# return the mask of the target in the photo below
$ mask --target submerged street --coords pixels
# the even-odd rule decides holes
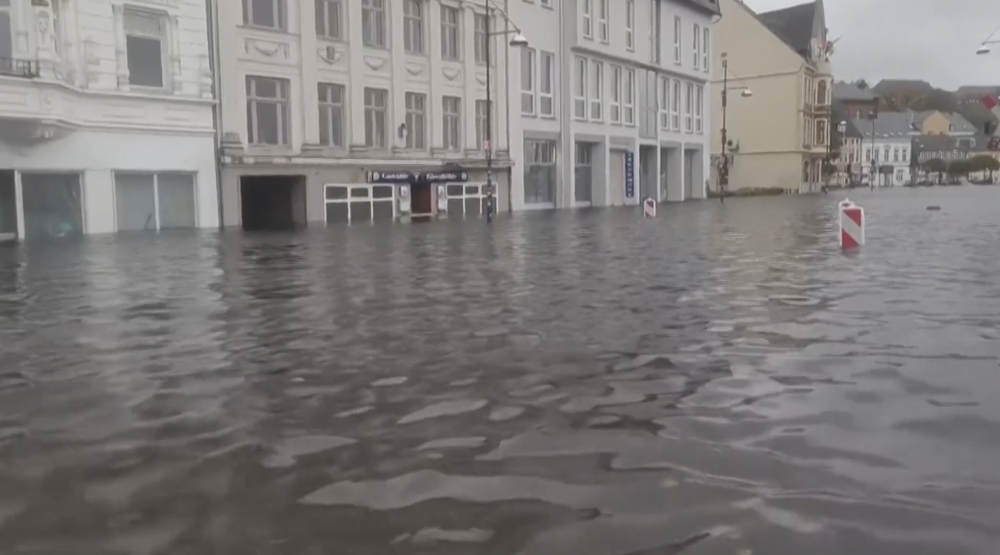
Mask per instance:
[[[867,247],[846,256],[836,246],[836,204],[844,195],[738,199],[661,205],[657,220],[642,220],[637,210],[563,211],[500,217],[491,227],[481,221],[319,228],[296,234],[205,233],[98,236],[63,245],[0,246],[0,553],[139,554],[561,555],[762,554],[987,554],[1000,542],[1000,189],[990,187],[859,191],[851,196],[868,214]]]

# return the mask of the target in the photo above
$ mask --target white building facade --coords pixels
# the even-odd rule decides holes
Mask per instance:
[[[511,133],[519,147],[511,151],[515,167],[512,178],[513,207],[519,209],[632,205],[647,197],[670,201],[705,197],[709,166],[709,103],[711,24],[719,10],[715,0],[508,0],[504,2],[513,23],[521,28],[530,46],[513,51],[510,77]]]
[[[911,150],[912,138],[919,134],[913,127],[911,114],[888,112],[880,114],[875,120],[855,120],[851,123],[860,135],[858,146],[863,155],[861,169],[861,181],[866,184],[871,184],[874,169],[874,186],[901,186],[910,182]]]
[[[43,2],[0,0],[0,239],[33,239],[130,230],[154,231],[176,228],[216,227],[219,220],[211,66],[206,5],[178,0],[48,0]]]
[[[493,164],[499,213],[508,209],[510,135],[507,130],[506,37],[487,33],[504,28],[503,18],[496,14],[488,24],[485,3],[457,0],[214,0],[218,49],[222,162],[221,180],[223,225],[253,229],[402,219],[410,217],[480,217],[485,209],[487,125],[487,81],[491,84]]]

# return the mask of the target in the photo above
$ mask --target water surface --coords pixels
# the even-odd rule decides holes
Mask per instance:
[[[198,234],[98,237],[71,244],[0,249],[0,552],[7,554],[303,554],[399,555],[922,554],[988,554],[1000,541],[1000,187],[966,187],[856,193],[867,212],[869,246],[846,256],[835,245],[835,195],[662,205],[655,221],[628,210],[568,211],[471,222],[322,229],[287,235]]]

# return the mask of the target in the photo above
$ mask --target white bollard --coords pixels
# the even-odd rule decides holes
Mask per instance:
[[[839,241],[841,249],[853,249],[864,245],[865,241],[865,220],[863,208],[855,204],[847,198],[839,204]]]
[[[651,198],[646,198],[643,203],[643,210],[644,218],[656,218],[656,201]]]

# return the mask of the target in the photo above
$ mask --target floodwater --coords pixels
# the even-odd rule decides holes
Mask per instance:
[[[218,234],[100,237],[69,245],[0,249],[0,552],[7,554],[516,555],[993,554],[1000,532],[1000,187],[965,187],[856,193],[868,216],[868,246],[853,255],[838,252],[835,233],[835,195],[663,205],[658,219],[643,221],[631,210],[570,211],[473,222],[321,229],[287,235]]]

